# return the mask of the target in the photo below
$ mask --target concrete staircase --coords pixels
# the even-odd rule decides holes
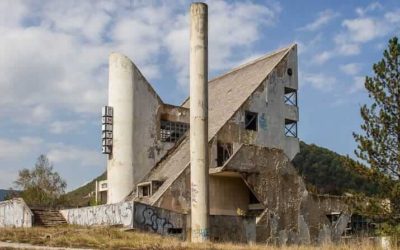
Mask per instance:
[[[67,224],[67,222],[65,219],[58,210],[46,209],[31,209],[34,215],[34,221],[33,225],[36,226],[53,227]]]

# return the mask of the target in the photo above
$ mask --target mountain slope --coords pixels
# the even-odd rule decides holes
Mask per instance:
[[[367,195],[372,195],[377,194],[378,190],[377,186],[369,181],[367,178],[359,174],[350,167],[351,165],[360,164],[355,161],[345,156],[340,155],[328,149],[312,144],[309,145],[301,141],[300,146],[300,153],[293,159],[293,163],[305,180],[308,186],[309,190],[324,194],[341,195],[346,192],[352,192],[363,193]]]

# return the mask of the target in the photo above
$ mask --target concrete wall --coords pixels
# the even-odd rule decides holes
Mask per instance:
[[[210,239],[214,241],[229,242],[252,243],[256,243],[256,226],[255,217],[230,216],[212,215],[210,218]]]
[[[158,233],[163,235],[172,234],[178,234],[180,238],[185,239],[186,235],[186,230],[187,226],[186,221],[187,220],[186,215],[178,213],[168,210],[151,206],[144,204],[135,202],[134,217],[134,227],[147,231]],[[177,230],[181,230],[181,233],[177,233]]]
[[[160,128],[159,119],[164,118],[174,121],[188,122],[189,118],[189,111],[188,109],[171,105],[165,105],[139,70],[128,58],[122,55],[114,53],[110,57],[110,75],[109,98],[109,105],[114,108],[113,149],[113,153],[109,157],[107,164],[108,194],[108,203],[114,203],[122,201],[131,192],[136,190],[136,186],[159,160],[163,157],[168,150],[174,146],[174,143],[165,143],[160,141]]]
[[[14,199],[0,202],[0,227],[31,227],[32,225],[33,215],[30,209],[22,199]]]
[[[236,177],[214,176],[210,176],[210,215],[225,215],[238,216],[238,209],[242,211],[247,211],[249,203],[249,190],[241,178]]]
[[[211,149],[211,153],[210,157],[211,163],[210,167],[214,167],[217,165],[216,160],[216,141],[228,143],[233,143],[234,151],[242,144],[250,144],[273,148],[282,149],[291,161],[299,151],[299,142],[298,138],[288,137],[284,134],[285,119],[299,120],[298,113],[298,107],[294,106],[290,106],[284,103],[284,88],[289,87],[297,90],[298,86],[297,73],[297,52],[295,46],[276,68],[272,71],[264,82],[242,106],[228,122],[218,133]],[[245,111],[250,111],[258,113],[258,131],[245,130]],[[288,67],[292,69],[292,76],[287,74]]]
[[[69,224],[73,224],[85,226],[89,226],[102,225],[106,226],[119,225],[130,228],[138,228],[147,231],[163,234],[171,234],[170,229],[182,229],[181,237],[185,237],[186,219],[185,215],[164,209],[150,206],[140,203],[131,201],[129,202],[123,202],[119,203],[71,209],[61,210],[60,211]]]
[[[278,244],[307,244],[313,242],[324,242],[328,240],[339,240],[349,219],[349,209],[343,200],[333,197],[323,197],[310,195],[306,189],[304,182],[285,154],[280,150],[248,145],[244,145],[231,159],[226,165],[224,171],[241,173],[247,184],[253,191],[258,200],[264,204],[265,210],[261,213],[257,219],[257,242],[273,243]],[[332,212],[337,212],[341,213],[340,223],[332,225],[326,215]]]
[[[133,202],[124,202],[120,203],[110,204],[72,209],[60,210],[61,213],[69,224],[73,224],[85,226],[102,225],[122,225],[126,227],[133,227],[133,214],[134,206]]]
[[[228,176],[210,176],[210,185],[209,189],[210,195],[210,215],[221,215],[238,216],[238,210],[247,211],[249,203],[249,197],[250,191],[241,178]],[[186,214],[190,213],[190,202],[191,198],[190,189],[190,172],[187,168],[166,191],[160,199],[155,205],[167,209],[180,213]]]

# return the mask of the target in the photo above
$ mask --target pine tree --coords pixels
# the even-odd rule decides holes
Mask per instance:
[[[353,133],[354,137],[358,145],[355,154],[361,159],[369,163],[370,167],[369,174],[372,180],[380,184],[381,190],[385,197],[390,198],[394,211],[400,212],[400,87],[400,45],[396,36],[389,40],[388,48],[384,51],[382,60],[373,65],[374,76],[365,78],[365,87],[372,102],[371,106],[363,105],[360,110],[361,116],[364,122],[361,127],[364,132],[363,134]]]

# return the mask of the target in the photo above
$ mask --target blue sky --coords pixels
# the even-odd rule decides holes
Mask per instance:
[[[101,107],[107,103],[108,55],[113,51],[121,52],[132,58],[166,103],[180,104],[188,94],[188,9],[191,1],[29,1],[1,0],[0,8],[0,103],[0,188],[11,187],[19,169],[32,167],[40,153],[47,154],[57,170],[67,181],[69,190],[90,180],[105,170],[105,158],[101,153],[100,145]],[[400,34],[400,2],[394,0],[380,1],[209,1],[209,41],[210,79],[250,59],[295,42],[299,47],[299,100],[300,112],[299,135],[303,141],[326,147],[342,154],[352,155],[356,145],[352,137],[352,131],[359,131],[360,122],[359,106],[369,101],[363,86],[364,75],[371,75],[371,65],[380,59],[389,38]]]

